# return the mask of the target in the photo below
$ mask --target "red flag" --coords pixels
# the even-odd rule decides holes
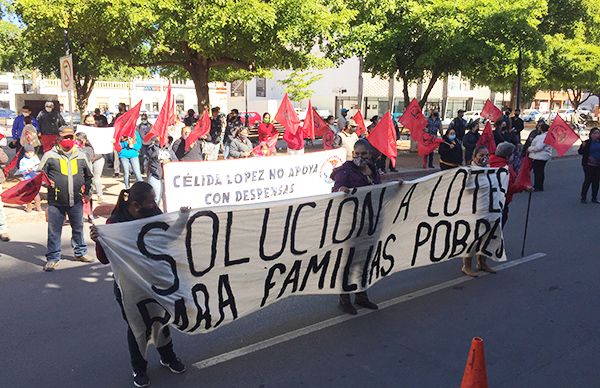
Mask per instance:
[[[388,111],[381,120],[370,133],[367,139],[368,139],[369,143],[385,155],[391,160],[392,166],[395,166],[397,155],[397,148],[395,127],[390,112]]]
[[[334,149],[333,145],[334,145],[335,136],[334,132],[330,129],[328,129],[323,135],[322,139],[323,143],[323,146],[324,150],[329,150]]]
[[[493,104],[493,102],[489,99],[487,99],[481,112],[480,116],[484,118],[495,122],[495,121],[499,120],[502,116],[503,115],[501,110]]]
[[[531,174],[530,172],[532,168],[532,160],[526,155],[523,160],[520,168],[517,175],[515,183],[516,188],[515,192],[519,192],[524,190],[532,186]]]
[[[579,138],[579,137],[567,123],[557,114],[550,127],[547,134],[544,143],[549,145],[556,149],[558,155],[562,157]]]
[[[185,142],[185,152],[189,151],[191,145],[199,139],[206,135],[210,132],[211,127],[211,123],[208,111],[208,108],[206,108],[202,116],[196,123],[192,132],[190,133]]]
[[[125,136],[131,138],[135,136],[135,130],[138,118],[142,103],[142,99],[140,102],[131,109],[126,112],[115,120],[114,126],[115,130],[114,135],[114,147],[117,152],[121,151],[120,141],[121,137]]]
[[[1,140],[5,137],[3,133],[0,133],[0,140]]]
[[[279,134],[275,134],[268,138],[264,141],[260,143],[257,147],[253,148],[252,152],[254,156],[269,156],[275,153],[276,153],[276,145],[278,140]],[[269,150],[269,154],[265,154],[263,151],[263,146],[265,145],[267,146]]]
[[[8,189],[1,194],[2,201],[9,204],[22,205],[27,204],[32,202],[37,194],[39,194],[42,184],[49,184],[49,180],[44,172],[40,172],[32,179],[22,181],[13,187]]]
[[[419,132],[422,134],[418,143],[418,156],[424,156],[428,155],[438,148],[439,144],[444,142],[443,139],[422,130],[412,131],[411,129],[411,134],[414,132]]]
[[[315,135],[314,118],[312,104],[310,99],[309,102],[307,111],[302,128],[303,131],[306,138],[309,138],[313,140],[315,139]]]
[[[174,118],[175,111],[174,106],[174,101],[171,90],[171,84],[169,80],[166,97],[159,114],[152,128],[143,139],[146,143],[155,136],[159,138],[160,146],[163,147],[167,144],[168,138],[168,127],[171,125]]]
[[[5,167],[3,171],[5,176],[8,177],[11,171],[16,167],[20,157],[23,153],[24,148],[20,148],[19,150],[13,157]]]
[[[408,106],[403,114],[400,118],[399,121],[402,125],[410,130],[413,140],[418,141],[415,137],[420,138],[422,131],[427,125],[427,120],[423,114],[420,106],[417,99],[413,99]],[[413,137],[411,133],[416,132]]]
[[[476,144],[478,145],[482,145],[486,146],[486,147],[490,153],[491,154],[495,153],[496,149],[496,144],[494,138],[493,131],[490,123],[489,120],[486,124],[483,132]]]
[[[357,111],[357,112],[352,118],[355,122],[357,126],[355,134],[356,133],[359,137],[367,132],[367,128],[365,124],[364,119],[360,110]]]
[[[295,135],[298,130],[300,122],[299,118],[292,105],[287,93],[286,93],[275,117],[275,120],[284,127],[286,131],[290,131],[292,135]]]

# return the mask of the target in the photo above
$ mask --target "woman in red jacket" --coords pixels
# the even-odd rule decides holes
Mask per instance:
[[[258,135],[259,143],[265,142],[275,135],[279,136],[279,133],[271,121],[271,116],[267,111],[263,116],[262,122],[258,125]]]

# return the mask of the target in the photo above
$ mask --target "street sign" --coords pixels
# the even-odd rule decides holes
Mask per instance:
[[[74,81],[72,56],[68,55],[60,58],[60,63],[59,65],[61,77],[61,85],[62,91],[67,91],[74,90]]]

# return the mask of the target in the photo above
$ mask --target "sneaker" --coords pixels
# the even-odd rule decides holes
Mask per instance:
[[[378,310],[378,306],[367,298],[358,298],[355,300],[355,304],[361,307],[362,307],[373,310]]]
[[[136,387],[146,387],[150,386],[150,380],[146,372],[142,372],[136,373],[134,371],[133,376],[133,382]]]
[[[179,358],[175,358],[174,360],[168,363],[164,362],[161,358],[160,363],[161,365],[169,369],[172,373],[179,374],[186,372],[186,368]]]
[[[94,261],[94,259],[86,256],[84,255],[80,255],[82,256],[75,256],[75,260],[78,261],[86,263],[90,263]]]
[[[54,271],[57,267],[59,263],[59,260],[50,260],[44,265],[43,270],[46,272],[50,272]]]
[[[347,314],[353,315],[357,315],[357,313],[358,313],[356,309],[352,304],[348,303],[339,303],[338,306],[339,309],[343,312]]]
[[[6,242],[10,241],[10,238],[8,234],[6,233],[1,233],[0,236],[0,241]]]

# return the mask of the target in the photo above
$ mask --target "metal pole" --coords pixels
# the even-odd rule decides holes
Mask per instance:
[[[244,85],[245,109],[245,125],[247,128],[249,123],[248,114],[248,94],[247,81],[244,81]]]
[[[525,226],[521,253],[521,257],[524,257],[525,248],[527,235],[530,211],[531,202],[532,194],[531,190],[528,194],[528,202],[526,215]]]
[[[73,118],[74,114],[72,104],[72,94],[71,89],[68,89],[67,93],[68,99],[69,119],[69,125],[72,126],[73,124]],[[70,53],[70,49],[67,31],[68,30],[64,29],[65,50],[67,57]],[[72,80],[73,82],[76,80]],[[59,110],[60,112],[60,108],[59,106]],[[81,111],[80,114],[82,113]]]
[[[364,85],[363,80],[363,57],[359,57],[359,64],[358,85],[358,91],[357,95],[358,103],[358,110],[362,112],[363,102],[363,89]]]
[[[516,109],[520,109],[521,103],[521,95],[522,73],[522,51],[521,47],[519,47],[517,69],[517,77],[516,98]]]

